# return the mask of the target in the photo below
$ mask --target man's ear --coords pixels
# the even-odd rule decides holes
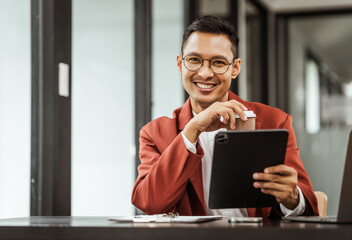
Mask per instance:
[[[178,54],[176,59],[177,63],[177,66],[180,73],[182,73],[182,55],[180,54],[179,55]]]
[[[235,79],[237,77],[240,72],[241,68],[241,60],[242,59],[238,58],[234,60],[233,66],[232,77],[230,78]]]

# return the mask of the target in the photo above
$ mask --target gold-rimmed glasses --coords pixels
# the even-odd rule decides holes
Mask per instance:
[[[209,59],[204,59],[200,56],[198,55],[190,54],[183,57],[182,58],[184,65],[188,70],[193,71],[198,71],[203,65],[205,60],[209,61],[210,69],[216,74],[223,74],[227,72],[229,68],[229,66],[233,64],[234,60],[230,63],[226,58],[220,57],[216,57]]]

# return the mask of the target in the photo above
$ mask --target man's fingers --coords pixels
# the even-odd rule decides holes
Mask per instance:
[[[259,173],[254,173],[253,175],[253,179],[260,181],[267,181],[279,183],[284,184],[291,183],[292,181],[292,180],[291,176],[287,176],[275,174]]]
[[[218,107],[217,110],[219,115],[219,119],[221,123],[223,123],[227,125],[226,128],[233,129],[234,129],[236,121],[235,114],[231,108],[225,107]]]
[[[266,194],[274,196],[279,203],[281,203],[286,197],[286,193],[284,192],[274,190],[270,189],[261,189],[261,193],[262,192]]]
[[[274,196],[279,203],[283,202],[286,198],[287,200],[288,194],[283,187],[282,189],[283,185],[280,186],[280,184],[273,184],[273,185],[267,188],[260,188],[260,191],[266,194]]]
[[[287,194],[287,192],[272,190],[274,189],[261,189],[261,193],[262,192],[266,194],[274,196],[276,199],[276,201],[282,204],[286,207],[292,210],[297,207],[297,206],[299,203],[299,194],[297,193],[298,194],[297,198],[295,197],[293,197]],[[294,201],[297,203],[290,203],[293,199],[297,199]]]
[[[239,106],[235,106],[234,109],[235,107],[235,111],[239,116],[241,120],[246,121],[247,119],[247,118],[244,112]]]
[[[299,196],[297,188],[297,171],[294,169],[285,165],[276,165],[278,166],[269,167],[264,169],[264,173],[254,173],[252,177],[256,180],[253,184],[254,188],[259,188],[263,193],[271,195],[275,197],[277,201],[283,204],[290,209],[294,209],[297,205],[299,200]]]
[[[283,192],[286,190],[286,186],[282,184],[273,182],[254,182],[253,185],[255,188],[267,189]]]
[[[243,121],[247,119],[243,111],[247,109],[243,104],[234,100],[226,102],[216,102],[212,104],[209,108],[200,113],[195,117],[196,119],[197,128],[200,132],[207,131],[213,131],[223,127],[229,129],[234,129],[236,121],[235,114],[239,115]]]
[[[230,129],[235,129],[236,119],[233,111],[231,110],[233,109],[229,110],[233,113],[229,114],[230,118],[229,121],[230,121],[229,125]]]
[[[227,125],[230,117],[227,111],[225,110],[224,110],[220,113],[220,117],[219,115],[220,122],[225,123],[223,124]]]
[[[230,100],[229,102],[233,104],[235,104],[239,106],[243,111],[247,111],[248,109],[246,106],[239,102],[235,100]]]
[[[297,174],[296,170],[292,168],[282,164],[280,165],[269,167],[264,169],[264,173],[277,174],[289,176],[293,175],[297,175]]]
[[[227,108],[225,109],[228,117],[228,121],[226,122],[227,126],[227,128],[232,129],[236,128],[235,127],[236,120],[235,115],[232,109],[231,108]]]
[[[248,110],[243,104],[235,100],[230,100],[232,101],[229,101],[223,104],[225,104],[230,108],[244,121],[248,120],[247,119],[247,116],[246,118],[244,111]]]

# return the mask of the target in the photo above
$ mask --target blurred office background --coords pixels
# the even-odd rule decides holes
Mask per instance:
[[[135,214],[135,209],[129,202],[138,164],[138,131],[146,122],[161,116],[172,116],[172,111],[183,104],[186,98],[176,66],[176,56],[179,52],[184,27],[197,17],[209,14],[225,17],[237,28],[240,39],[239,54],[244,66],[239,77],[230,88],[246,100],[260,102],[280,108],[293,115],[293,123],[302,160],[310,177],[315,190],[324,191],[328,197],[328,215],[335,215],[337,211],[349,130],[352,126],[352,0],[346,0],[275,0],[86,0],[0,0],[0,218],[36,215],[89,215],[102,216]],[[62,61],[70,66],[69,96],[58,96],[58,65]]]

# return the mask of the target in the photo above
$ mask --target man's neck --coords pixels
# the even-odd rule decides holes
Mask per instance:
[[[198,114],[203,111],[211,105],[207,104],[201,104],[196,102],[191,99],[191,107],[193,112],[197,114]]]

